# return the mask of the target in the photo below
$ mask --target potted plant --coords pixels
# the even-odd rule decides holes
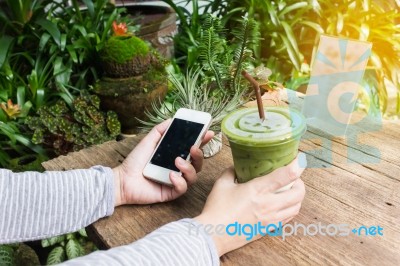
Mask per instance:
[[[248,83],[241,78],[241,71],[250,66],[252,59],[252,52],[251,47],[258,39],[258,24],[253,19],[243,18],[239,27],[231,31],[234,37],[232,40],[228,40],[225,34],[227,32],[222,26],[220,19],[208,15],[203,22],[200,37],[198,40],[198,45],[195,49],[196,58],[193,64],[193,68],[187,71],[185,75],[181,73],[170,74],[169,78],[172,88],[165,103],[153,102],[153,112],[146,112],[148,120],[142,122],[146,130],[163,120],[172,117],[179,108],[183,107],[208,112],[212,115],[213,120],[210,128],[216,132],[216,138],[213,139],[204,151],[206,157],[213,155],[221,149],[222,145],[222,136],[220,133],[220,124],[225,115],[242,105],[248,98],[247,91],[248,87]]]
[[[114,21],[113,26],[113,35],[106,42],[103,49],[100,52],[101,63],[103,70],[103,78],[96,83],[93,88],[95,93],[100,97],[102,108],[106,110],[112,110],[117,113],[122,126],[122,133],[138,133],[137,125],[139,124],[137,118],[144,119],[144,110],[150,107],[152,101],[164,98],[167,90],[167,83],[164,60],[159,56],[157,52],[141,39],[127,32],[126,24],[122,23],[118,24]]]

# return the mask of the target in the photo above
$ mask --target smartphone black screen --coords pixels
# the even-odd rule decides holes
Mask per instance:
[[[172,123],[170,127],[166,133],[160,145],[159,145],[150,162],[155,165],[159,166],[179,172],[179,170],[175,165],[175,159],[179,156],[186,159],[189,154],[191,146],[194,145],[204,125],[200,123],[175,118]]]

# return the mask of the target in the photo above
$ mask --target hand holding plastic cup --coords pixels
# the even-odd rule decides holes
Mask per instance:
[[[227,115],[222,122],[222,131],[228,138],[232,152],[237,180],[240,183],[246,182],[254,178],[265,175],[277,169],[290,163],[297,156],[299,143],[301,136],[306,132],[306,125],[305,118],[296,110],[285,107],[264,107],[265,120],[260,119],[258,108],[242,108]],[[292,183],[276,191],[279,192],[291,189]]]

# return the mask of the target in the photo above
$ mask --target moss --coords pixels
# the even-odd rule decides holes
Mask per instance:
[[[100,80],[95,83],[93,87],[93,91],[99,95],[120,97],[118,96],[134,93],[150,92],[156,88],[161,84],[167,84],[167,74],[164,68],[160,69],[156,67],[151,66],[147,72],[142,75],[135,76],[127,78],[112,78],[104,77]]]
[[[122,64],[130,60],[136,56],[145,56],[149,53],[150,49],[148,45],[141,39],[137,37],[133,36],[113,36],[108,39],[102,51],[101,56],[104,61],[110,61]]]

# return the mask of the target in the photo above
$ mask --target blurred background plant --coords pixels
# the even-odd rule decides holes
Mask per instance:
[[[374,94],[378,95],[379,101],[375,102],[380,108],[383,113],[400,115],[400,63],[399,59],[400,55],[400,3],[396,1],[351,0],[342,0],[333,2],[324,0],[319,0],[321,8],[321,16],[318,17],[318,22],[322,27],[326,34],[342,37],[346,37],[370,42],[373,44],[371,57],[368,66],[369,71],[366,72],[364,79],[369,85]],[[388,110],[388,86],[394,89],[397,101],[395,110]]]
[[[176,61],[183,70],[195,64],[198,44],[201,37],[201,25],[206,13],[215,14],[221,21],[221,25],[229,30],[238,25],[240,17],[247,15],[260,23],[261,40],[253,48],[255,59],[254,65],[262,64],[272,70],[271,79],[282,83],[288,88],[304,92],[310,76],[310,65],[318,44],[319,35],[324,34],[373,42],[372,54],[363,83],[368,84],[368,88],[375,97],[366,101],[366,97],[360,97],[358,106],[364,109],[370,105],[384,113],[387,117],[391,115],[400,115],[400,92],[399,77],[400,61],[398,60],[400,51],[400,3],[396,1],[350,0],[331,1],[325,0],[273,0],[269,1],[245,0],[182,1],[177,4],[172,1],[164,0],[177,12],[180,23],[179,33],[176,37]],[[227,40],[234,38],[228,31]],[[390,102],[394,103],[389,111],[388,107]]]
[[[70,108],[74,109],[74,99],[80,95],[80,90],[86,89],[97,80],[102,73],[100,68],[97,64],[100,51],[109,35],[112,22],[116,20],[126,21],[131,30],[135,28],[132,19],[122,18],[123,8],[117,8],[106,0],[93,1],[89,0],[77,1],[23,0],[19,1],[7,0],[1,3],[0,21],[0,103],[3,103],[0,110],[0,166],[14,169],[23,170],[15,160],[26,158],[22,162],[32,161],[39,165],[38,161],[46,160],[55,153],[50,154],[44,149],[42,144],[34,144],[31,140],[33,133],[24,122],[27,116],[35,116],[42,107],[50,106],[61,100]],[[11,111],[12,107],[19,111]],[[7,105],[8,101],[14,105]]]

